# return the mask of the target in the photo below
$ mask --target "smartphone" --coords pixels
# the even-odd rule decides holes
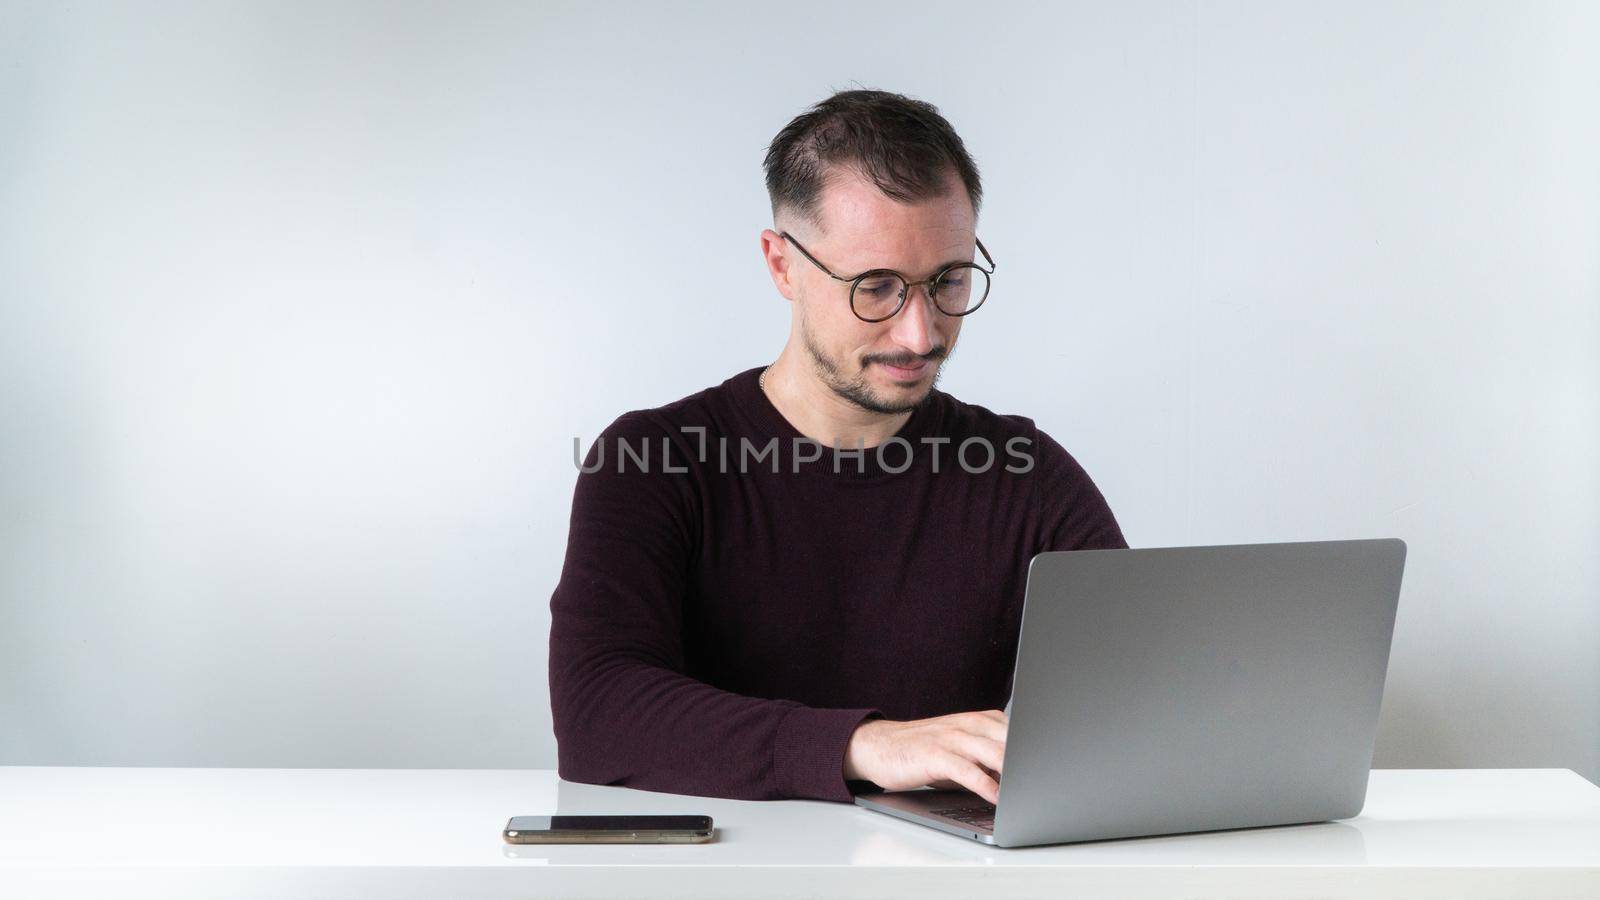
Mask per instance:
[[[702,815],[558,815],[554,816],[516,816],[509,820],[502,834],[506,842],[516,844],[553,843],[703,843],[712,840],[714,830],[711,816]]]

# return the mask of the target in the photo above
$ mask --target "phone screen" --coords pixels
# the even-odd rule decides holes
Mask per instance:
[[[703,831],[711,828],[711,817],[702,815],[559,815],[555,816],[518,816],[511,819],[506,829],[507,833],[564,831],[617,832],[680,830]]]

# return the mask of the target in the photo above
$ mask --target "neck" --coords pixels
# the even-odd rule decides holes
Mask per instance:
[[[894,436],[911,416],[911,412],[884,414],[863,409],[835,392],[823,382],[791,344],[765,372],[764,388],[768,398],[789,423],[801,434],[826,446],[848,449],[859,447],[875,447]]]

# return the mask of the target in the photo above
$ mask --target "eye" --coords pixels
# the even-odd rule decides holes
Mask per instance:
[[[886,278],[870,278],[862,281],[857,288],[857,293],[876,299],[891,296],[897,291],[898,285],[895,280]]]

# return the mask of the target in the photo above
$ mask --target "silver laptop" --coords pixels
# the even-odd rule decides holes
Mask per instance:
[[[1325,821],[1356,816],[1364,804],[1406,550],[1403,540],[1385,539],[1041,553],[1033,559],[1028,574],[998,805],[969,792],[925,789],[857,795],[862,806],[980,842],[1009,847]]]

